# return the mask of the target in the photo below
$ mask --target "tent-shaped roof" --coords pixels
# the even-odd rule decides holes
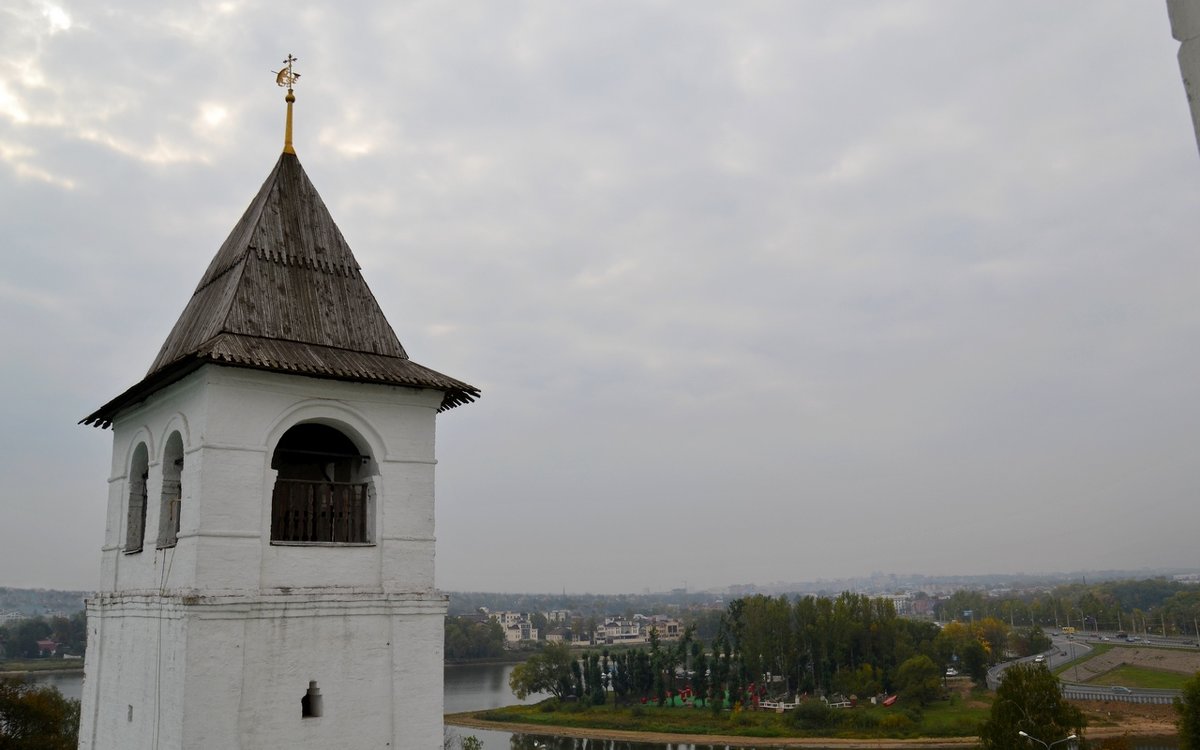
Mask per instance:
[[[481,394],[477,388],[422,366],[410,360],[361,275],[357,261],[294,153],[284,153],[236,226],[220,248],[143,380],[81,421],[106,428],[120,412],[206,363],[267,370],[314,377],[442,390],[442,410],[472,401]]]

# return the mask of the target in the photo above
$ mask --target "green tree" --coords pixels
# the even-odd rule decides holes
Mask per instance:
[[[19,621],[9,629],[10,639],[6,648],[10,657],[23,658],[34,658],[40,655],[36,641],[48,638],[52,632],[49,624],[43,618],[31,618]]]
[[[982,725],[980,733],[981,745],[984,750],[1036,750],[1036,744],[1020,736],[1021,731],[1046,743],[1052,743],[1074,734],[1082,737],[1085,721],[1082,712],[1063,698],[1058,681],[1042,664],[1015,664],[1006,669],[992,705],[990,716]]]
[[[538,630],[538,640],[545,641],[548,629],[548,620],[544,613],[539,612],[535,612],[529,615],[530,624]]]
[[[1038,625],[1025,628],[1020,628],[1010,633],[1010,645],[1016,656],[1030,656],[1048,650],[1053,645],[1051,640]]]
[[[882,685],[879,676],[879,671],[869,664],[862,664],[855,670],[846,669],[838,672],[834,677],[833,684],[835,689],[847,696],[854,695],[863,698],[879,694],[882,690]]]
[[[497,621],[490,619],[484,622],[479,622],[470,618],[451,616],[444,619],[444,649],[445,659],[454,660],[475,659],[501,656],[504,651],[504,631]]]
[[[7,750],[73,750],[77,747],[80,705],[78,701],[66,699],[54,687],[29,684],[19,677],[0,677],[0,748]]]
[[[937,699],[941,693],[941,671],[930,657],[922,654],[912,657],[898,667],[894,681],[895,686],[900,696],[906,703],[910,701],[923,706]]]
[[[1193,678],[1184,684],[1181,695],[1175,699],[1180,750],[1200,750],[1200,671]]]
[[[982,685],[986,680],[988,665],[988,655],[982,643],[977,640],[971,639],[962,647],[961,662],[966,673],[978,684]]]
[[[531,693],[546,692],[560,699],[570,692],[573,659],[567,646],[560,643],[550,643],[540,652],[532,656],[525,662],[514,667],[509,680],[510,687],[517,698],[523,700]]]
[[[694,703],[701,704],[708,696],[709,689],[708,662],[703,650],[698,644],[694,644],[694,655],[692,661],[694,672],[692,680]]]

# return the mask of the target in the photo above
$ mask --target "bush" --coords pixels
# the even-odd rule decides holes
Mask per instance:
[[[0,677],[0,748],[7,750],[74,750],[77,744],[80,705],[78,701],[65,699],[55,687],[30,684],[19,677]]]
[[[729,718],[729,722],[732,726],[741,727],[749,726],[754,723],[752,717],[745,711],[739,708],[732,711]]]
[[[906,731],[911,729],[916,724],[909,716],[904,713],[888,713],[879,723],[879,727],[889,731]]]
[[[839,717],[834,709],[829,708],[822,700],[807,700],[799,704],[791,713],[791,718],[793,725],[800,729],[816,730],[823,729],[836,725],[839,721]]]
[[[855,729],[864,730],[872,730],[877,728],[880,724],[880,718],[874,713],[863,710],[852,709],[844,712],[841,723]]]

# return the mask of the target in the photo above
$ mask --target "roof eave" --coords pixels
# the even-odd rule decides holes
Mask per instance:
[[[222,361],[200,356],[191,356],[177,361],[141,381],[114,398],[91,414],[80,420],[79,424],[94,426],[103,429],[111,427],[120,413],[138,405],[160,390],[180,380],[206,363],[218,366],[272,372],[281,372],[278,368]],[[443,399],[437,410],[439,414],[459,406],[471,403],[481,397],[481,390],[465,383],[458,387],[435,387],[354,376],[341,376],[334,374],[318,374],[295,371],[286,373],[298,377],[307,377],[320,380],[329,380],[439,391],[443,393]]]

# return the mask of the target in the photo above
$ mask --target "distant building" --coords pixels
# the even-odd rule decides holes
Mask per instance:
[[[557,628],[552,630],[548,630],[545,634],[545,640],[550,643],[571,643],[571,630],[568,628]]]
[[[620,616],[609,617],[595,629],[595,642],[608,645],[625,644],[641,644],[649,642],[651,630],[655,630],[660,640],[666,641],[679,639],[682,635],[683,629],[679,620],[659,615],[650,617],[635,614],[631,620]]]
[[[571,617],[571,612],[568,610],[553,610],[543,613],[548,623],[566,623],[570,621]]]
[[[912,613],[912,595],[909,593],[901,594],[889,594],[878,597],[879,599],[891,601],[897,615],[904,616],[908,615]]]
[[[539,629],[534,626],[530,617],[527,613],[507,611],[489,612],[488,617],[500,624],[504,631],[506,648],[515,648],[526,642],[535,642],[539,640]]]

